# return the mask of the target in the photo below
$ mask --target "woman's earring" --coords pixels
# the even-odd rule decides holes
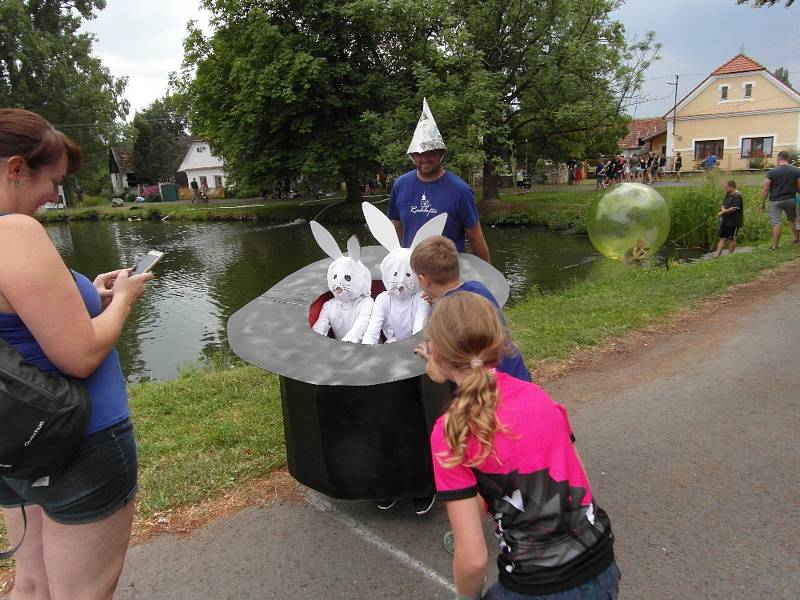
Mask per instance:
[[[13,180],[13,182],[12,182],[15,189],[18,190],[20,189],[21,185],[19,180]]]

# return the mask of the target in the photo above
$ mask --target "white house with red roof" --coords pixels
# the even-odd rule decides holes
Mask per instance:
[[[720,168],[728,170],[753,168],[760,163],[774,164],[776,154],[782,150],[792,151],[800,148],[800,93],[778,79],[762,65],[743,54],[738,54],[710,74],[677,104],[674,115],[671,109],[664,117],[667,127],[666,150],[672,161],[679,151],[683,158],[684,169],[688,170],[712,153],[718,157]]]

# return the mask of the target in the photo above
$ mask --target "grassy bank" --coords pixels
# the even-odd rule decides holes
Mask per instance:
[[[40,221],[51,223],[55,222],[95,220],[146,220],[174,222],[195,221],[256,221],[277,224],[287,223],[300,219],[307,221],[314,219],[330,223],[364,223],[360,204],[345,204],[343,197],[316,201],[300,201],[223,200],[201,206],[184,203],[156,203],[129,205],[122,207],[98,206],[94,200],[81,209],[51,210],[38,214]],[[572,186],[568,189],[530,191],[523,194],[510,193],[502,195],[500,201],[478,202],[482,224],[489,226],[543,226],[555,231],[573,230],[577,233],[587,233],[586,216],[589,205],[603,194],[594,190],[594,183]],[[660,187],[656,189],[670,202],[672,219],[670,240],[679,240],[682,245],[710,247],[714,242],[718,221],[714,218],[722,200],[722,177],[718,174],[694,178],[691,185],[684,187]],[[739,185],[745,200],[745,225],[740,235],[741,241],[755,241],[763,238],[768,229],[766,216],[758,211],[758,185]],[[371,200],[383,208],[387,205],[385,197],[372,197]]]

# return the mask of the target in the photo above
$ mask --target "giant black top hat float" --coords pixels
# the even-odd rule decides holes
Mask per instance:
[[[372,233],[383,246],[370,246],[362,249],[353,237],[348,244],[349,256],[345,259],[332,237],[321,225],[311,222],[316,241],[334,261],[323,259],[293,273],[234,314],[228,321],[228,336],[232,350],[244,360],[279,375],[289,472],[300,482],[333,498],[379,500],[429,496],[435,492],[429,443],[429,431],[451,397],[449,386],[435,384],[424,375],[425,365],[413,352],[422,337],[419,333],[393,343],[363,344],[329,338],[312,330],[326,302],[334,296],[324,285],[336,270],[335,264],[356,261],[367,267],[363,271],[350,264],[353,283],[364,273],[364,293],[375,297],[385,289],[380,266],[389,253],[393,259],[405,251],[407,260],[411,250],[400,250],[393,225],[375,208],[368,204],[363,208]],[[461,253],[459,259],[462,279],[482,281],[503,307],[508,297],[509,286],[501,273],[477,257]],[[426,102],[408,153],[445,147]],[[427,235],[440,233],[447,216],[440,215],[438,226],[427,223],[413,241],[412,246]],[[360,306],[372,303],[366,298]],[[382,216],[384,223],[375,225]]]
[[[449,387],[435,384],[424,375],[425,364],[412,352],[421,340],[421,333],[394,343],[372,345],[343,342],[316,334],[312,329],[323,303],[332,296],[325,284],[330,260],[323,259],[296,271],[231,316],[228,323],[228,337],[233,351],[247,362],[279,375],[288,465],[293,477],[307,486],[334,498],[374,500],[423,497],[434,492],[429,439],[430,429],[450,398]],[[509,286],[501,273],[477,257],[463,253],[459,257],[462,279],[484,282],[502,306],[508,298]],[[373,296],[383,290],[379,265],[388,252],[381,246],[361,248],[361,261],[369,269],[373,282]]]

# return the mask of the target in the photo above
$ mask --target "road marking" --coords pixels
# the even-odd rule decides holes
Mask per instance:
[[[449,580],[392,544],[384,540],[374,533],[364,527],[354,519],[343,513],[321,496],[312,492],[306,492],[305,497],[308,504],[321,512],[329,513],[338,521],[353,531],[357,536],[381,550],[391,555],[409,567],[421,573],[430,580],[434,581],[455,594],[457,589]]]

